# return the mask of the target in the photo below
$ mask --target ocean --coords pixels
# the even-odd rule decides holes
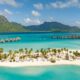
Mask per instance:
[[[4,67],[0,67],[0,80],[80,80],[80,66],[67,65],[63,65],[61,66],[50,66],[38,67],[40,66],[36,67],[20,67],[14,68]]]
[[[14,68],[4,67],[0,67],[0,80],[80,80],[80,66],[67,65],[63,65],[61,66],[44,66],[38,67],[40,66],[36,67],[35,66],[31,67],[18,67]],[[59,33],[45,32],[47,33],[41,32],[35,32],[37,33],[31,32],[33,33],[0,33],[0,39],[12,38],[19,37],[22,39],[20,41],[12,42],[0,43],[0,48],[4,48],[4,50],[5,52],[11,50],[16,50],[20,48],[29,48],[27,49],[33,48],[33,50],[35,50],[43,48],[63,48],[76,49],[80,49],[80,39],[56,39],[50,38],[55,35],[57,36],[58,35],[69,35],[76,34],[80,35],[80,33]]]
[[[70,35],[74,34],[75,36],[75,34],[80,35],[80,33],[60,33],[46,32],[29,32],[27,33],[0,33],[0,39],[4,39],[11,38],[19,37],[22,39],[20,41],[12,42],[0,43],[0,48],[4,48],[5,53],[6,52],[10,50],[16,50],[20,48],[29,48],[27,49],[33,48],[33,50],[41,49],[42,48],[46,48],[44,49],[49,48],[63,48],[76,49],[80,49],[80,39],[54,39],[50,37],[57,35],[55,36],[60,35]]]

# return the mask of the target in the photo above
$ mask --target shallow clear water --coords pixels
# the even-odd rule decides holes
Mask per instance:
[[[4,67],[0,67],[0,80],[80,80],[80,66],[66,66],[62,65],[64,66],[54,66],[38,67],[26,67],[12,68]],[[11,49],[27,48],[33,48],[34,50],[42,48],[65,48],[63,47],[67,48],[76,49],[80,49],[80,39],[57,39],[59,40],[55,39],[51,39],[50,37],[56,35],[71,35],[72,33],[23,33],[25,34],[21,33],[16,34],[11,33],[13,34],[0,34],[0,38],[2,39],[7,38],[19,37],[17,36],[21,37],[21,41],[15,42],[4,43],[0,43],[0,47],[3,48],[4,48],[5,51],[7,51]],[[80,36],[80,33],[73,33],[74,34],[79,34]]]
[[[53,66],[39,67],[27,67],[15,68],[11,68],[5,67],[7,68],[1,67],[0,68],[0,80],[80,80],[80,66],[66,66],[62,65],[64,66]]]
[[[13,33],[9,34],[11,33],[6,34],[2,33],[4,34],[0,34],[0,39],[10,38],[14,38],[19,36],[20,38],[21,36],[21,41],[14,42],[4,43],[0,43],[0,47],[4,48],[5,51],[7,51],[11,49],[27,48],[33,48],[34,50],[42,48],[65,48],[63,47],[67,48],[76,49],[80,49],[80,39],[52,39],[51,37],[55,35],[67,35],[76,34],[80,35],[80,33],[48,33],[50,32],[46,33],[48,32],[44,33],[38,33],[40,32],[32,33],[34,32],[30,33],[14,33],[16,34]]]

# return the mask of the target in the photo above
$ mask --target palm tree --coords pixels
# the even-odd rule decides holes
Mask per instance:
[[[44,50],[42,47],[40,51],[42,53]]]
[[[41,51],[37,50],[34,52],[37,53],[35,56],[37,59],[40,55],[39,52]]]
[[[11,50],[9,50],[9,55],[13,54],[13,51]]]
[[[47,56],[47,52],[44,48],[44,51],[42,48],[41,54],[42,52],[42,56],[40,57],[49,58]]]
[[[0,48],[0,59],[1,61],[3,57],[2,52],[3,54],[3,48]]]
[[[56,55],[57,51],[56,49],[52,49],[53,54]]]
[[[32,47],[29,51],[29,54],[31,54],[33,50]]]
[[[19,49],[20,54],[24,52],[24,50],[23,49]]]
[[[31,55],[33,50],[32,48],[31,48],[28,52],[28,56],[31,57],[33,56]]]
[[[15,49],[14,54],[18,53],[20,52],[16,50]]]
[[[63,50],[65,49],[61,48],[61,52],[65,51]]]
[[[2,60],[2,54],[0,54],[0,60]]]
[[[9,50],[8,54],[8,58],[10,56],[11,57],[13,53],[13,51],[11,50]]]
[[[3,48],[0,48],[0,54],[3,53]]]
[[[50,62],[55,63],[56,61],[56,60],[52,58],[51,57]]]
[[[39,53],[39,50],[34,51],[37,53]]]
[[[64,48],[64,51],[68,52],[68,49],[66,48]]]
[[[59,49],[57,50],[60,55],[61,50]]]
[[[3,59],[7,59],[7,54],[3,54]]]
[[[28,49],[26,47],[25,49],[25,54],[29,53],[28,52]]]
[[[77,56],[75,57],[80,57],[80,52],[76,51],[72,53],[74,54],[73,55]]]
[[[10,62],[15,62],[15,59],[13,55],[10,60]]]
[[[48,48],[48,51],[51,52],[51,50],[52,49]]]
[[[68,53],[66,53],[65,58],[67,60],[69,60],[69,56]]]

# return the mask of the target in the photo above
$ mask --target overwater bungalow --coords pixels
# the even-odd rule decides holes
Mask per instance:
[[[16,40],[21,40],[21,38],[20,37],[16,37]]]
[[[0,43],[5,43],[5,41],[6,40],[2,39],[1,38]]]
[[[54,35],[56,36],[51,36],[52,39],[80,39],[80,35]]]
[[[11,42],[13,42],[21,40],[21,38],[19,37],[15,37],[17,38],[10,38],[4,39],[0,39],[0,43]]]
[[[5,42],[9,42],[10,40],[9,39],[5,39]]]

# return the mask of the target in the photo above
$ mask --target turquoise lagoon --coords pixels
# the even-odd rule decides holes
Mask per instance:
[[[51,37],[55,35],[67,35],[76,34],[80,35],[80,33],[59,33],[45,32],[47,33],[41,32],[34,32],[36,33],[32,32],[28,32],[30,33],[1,33],[0,35],[0,39],[10,38],[21,37],[21,41],[13,42],[4,43],[0,43],[0,47],[3,48],[4,48],[5,52],[6,51],[14,49],[15,50],[21,48],[30,48],[28,49],[33,48],[34,50],[38,49],[45,48],[62,48],[66,47],[64,48],[76,49],[80,49],[80,39],[52,39]]]
[[[18,67],[14,68],[4,67],[0,67],[0,80],[80,80],[80,66],[75,66],[71,65],[67,66],[68,65],[64,65],[60,66],[53,66],[37,67]],[[9,33],[5,34],[4,33],[0,34],[0,36],[1,40],[3,37],[3,39],[8,38],[19,37],[17,36],[21,37],[21,41],[15,42],[4,43],[0,43],[0,47],[3,48],[4,48],[5,51],[7,51],[11,49],[15,49],[14,50],[21,48],[33,48],[34,50],[42,48],[62,48],[66,47],[64,48],[76,49],[80,49],[80,39],[52,39],[51,36],[58,35],[64,35],[79,34],[80,36],[80,33],[14,33],[16,34],[12,33]]]
[[[0,67],[0,80],[80,80],[80,66],[72,66],[74,65],[69,66],[65,65],[67,66],[62,65],[64,66],[53,66],[39,67],[40,66],[36,67],[22,67],[12,68],[4,67]]]

